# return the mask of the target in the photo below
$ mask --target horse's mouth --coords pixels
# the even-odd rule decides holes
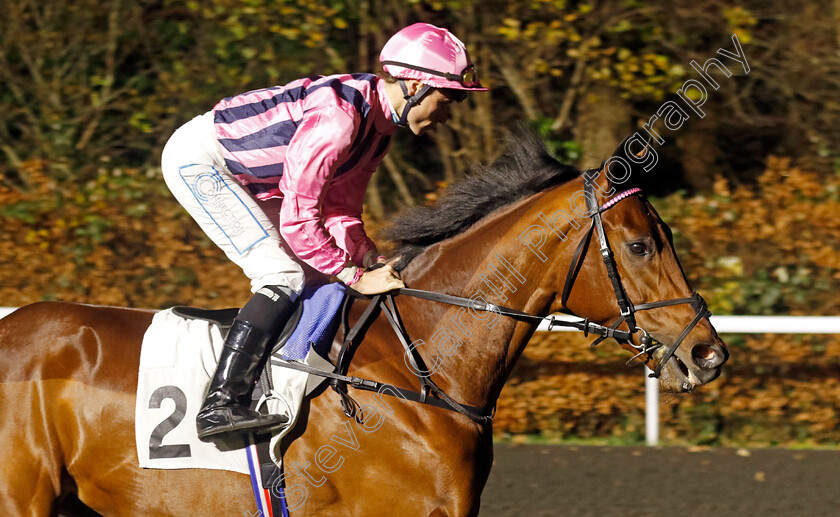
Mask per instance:
[[[675,356],[673,358],[683,376],[687,378],[690,378],[690,372],[685,364],[679,357]]]
[[[712,372],[704,375],[705,379],[698,377],[685,363],[682,359],[675,354],[671,358],[662,370],[662,375],[660,379],[660,386],[666,391],[673,393],[685,393],[690,392],[698,387],[708,383],[718,377],[720,373],[720,367],[715,368]]]

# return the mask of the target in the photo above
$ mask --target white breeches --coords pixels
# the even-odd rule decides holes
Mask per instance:
[[[224,164],[219,143],[216,139],[212,111],[193,119],[179,128],[169,139],[162,153],[162,171],[165,182],[175,197],[215,244],[222,249],[229,259],[240,266],[251,282],[252,293],[267,285],[285,287],[293,300],[301,293],[304,283],[303,269],[292,257],[292,253],[285,249],[276,227],[276,213],[267,213],[248,192],[233,177]]]

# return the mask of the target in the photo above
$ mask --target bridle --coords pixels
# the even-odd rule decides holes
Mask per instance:
[[[626,198],[641,193],[641,189],[633,188],[618,194],[601,206],[597,204],[594,187],[588,177],[584,174],[584,192],[591,225],[577,246],[568,271],[561,299],[562,311],[575,315],[566,305],[589,246],[593,232],[597,233],[600,244],[600,252],[613,288],[620,314],[609,328],[615,330],[625,322],[630,332],[630,338],[619,338],[638,351],[628,362],[629,364],[642,355],[649,359],[655,351],[664,345],[654,340],[646,330],[636,325],[635,313],[639,311],[690,303],[695,312],[695,317],[683,330],[676,340],[668,347],[650,376],[658,379],[665,364],[669,361],[685,338],[701,319],[711,316],[704,299],[695,291],[691,297],[652,302],[635,305],[630,300],[622,283],[611,248],[604,229],[601,214]],[[641,333],[638,346],[633,342],[632,337],[637,332]],[[591,343],[594,347],[608,337],[603,335]]]
[[[702,297],[696,291],[689,297],[633,305],[624,288],[604,229],[601,214],[626,198],[641,193],[641,189],[633,188],[618,194],[603,205],[598,206],[592,183],[584,175],[584,192],[591,225],[576,248],[566,278],[561,300],[563,311],[576,316],[566,305],[588,249],[593,233],[597,233],[600,244],[600,251],[614,290],[620,314],[613,324],[608,327],[592,322],[587,318],[580,321],[564,321],[553,316],[543,317],[476,299],[417,289],[403,288],[370,297],[348,289],[349,294],[342,309],[342,323],[344,338],[338,353],[335,370],[328,372],[301,363],[272,360],[271,364],[302,371],[330,379],[330,385],[339,396],[343,411],[349,417],[359,417],[358,404],[348,395],[347,386],[366,391],[374,391],[458,412],[481,424],[491,422],[496,408],[480,408],[456,402],[430,378],[430,372],[416,348],[411,346],[411,341],[400,316],[393,296],[400,295],[423,299],[479,311],[493,312],[516,320],[537,323],[548,320],[548,330],[560,326],[570,327],[583,332],[586,337],[590,333],[600,335],[591,345],[595,346],[609,337],[626,342],[638,352],[629,360],[628,365],[640,356],[651,357],[653,353],[664,345],[652,338],[649,332],[636,325],[635,312],[689,303],[695,310],[695,316],[678,337],[666,350],[650,377],[658,378],[664,365],[669,361],[685,338],[700,320],[711,315]],[[384,313],[405,351],[405,359],[420,382],[420,391],[412,391],[376,381],[346,375],[354,352],[370,326],[380,313]],[[369,304],[352,328],[349,323],[349,315],[354,299],[370,299]],[[634,344],[632,337],[636,332],[640,332],[639,345]],[[626,322],[629,332],[617,328]],[[379,263],[370,269],[384,266]]]

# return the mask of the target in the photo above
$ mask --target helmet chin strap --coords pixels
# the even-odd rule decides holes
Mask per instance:
[[[410,95],[404,79],[399,79],[398,81],[403,93],[403,98],[407,101],[404,107],[399,120],[397,123],[399,127],[408,127],[407,118],[410,109],[416,105],[432,88],[431,86],[424,84],[422,88],[413,95]]]

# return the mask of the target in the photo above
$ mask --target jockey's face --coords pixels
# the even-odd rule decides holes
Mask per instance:
[[[419,135],[423,133],[429,128],[439,123],[446,123],[450,115],[450,106],[453,101],[437,89],[431,89],[409,112],[407,121],[409,128],[414,134]],[[410,81],[417,83],[417,90],[423,86],[419,81]]]

